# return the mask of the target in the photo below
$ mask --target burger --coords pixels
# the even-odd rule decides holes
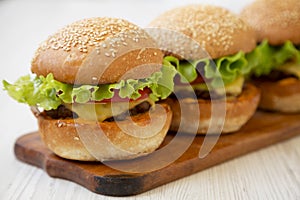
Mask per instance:
[[[130,159],[149,154],[157,149],[163,141],[171,122],[172,112],[167,104],[156,104],[155,102],[168,96],[173,89],[173,77],[176,72],[173,68],[162,66],[163,54],[154,41],[144,30],[126,20],[104,17],[85,19],[70,24],[53,34],[39,46],[33,58],[31,65],[32,74],[21,77],[13,84],[3,81],[4,88],[13,99],[30,106],[38,121],[39,133],[46,146],[58,156],[68,159],[84,161],[98,161]]]
[[[256,40],[254,31],[236,15],[225,9],[217,6],[207,5],[188,5],[167,11],[156,18],[149,25],[151,34],[165,54],[164,61],[164,66],[174,66],[177,70],[179,75],[176,75],[174,93],[165,102],[170,105],[173,112],[173,118],[170,130],[176,130],[180,129],[188,133],[194,133],[194,127],[197,125],[196,134],[217,134],[217,132],[209,131],[210,123],[213,126],[220,126],[219,122],[223,120],[222,129],[222,133],[230,133],[238,130],[251,118],[255,111],[260,97],[260,91],[252,84],[245,82],[245,78],[250,71],[246,54],[256,48]],[[224,104],[224,114],[212,117],[212,105]],[[200,115],[195,115],[195,104],[200,111]],[[191,98],[191,94],[195,94],[197,98]]]
[[[260,109],[289,113],[300,112],[300,37],[299,33],[300,29],[300,4],[298,0],[287,0],[283,1],[269,0],[258,0],[247,6],[241,11],[241,18],[251,26],[256,32],[258,45],[256,49],[251,53],[248,56],[251,63],[253,82],[261,89],[262,93],[261,100],[259,104]]]

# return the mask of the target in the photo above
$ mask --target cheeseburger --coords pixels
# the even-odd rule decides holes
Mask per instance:
[[[172,67],[162,66],[163,54],[156,45],[153,39],[142,29],[126,20],[111,18],[91,18],[78,21],[67,26],[52,35],[40,45],[31,63],[31,71],[35,74],[22,77],[12,84],[3,81],[4,88],[10,96],[19,102],[29,104],[38,121],[40,135],[46,146],[57,155],[69,159],[85,161],[97,161],[131,159],[150,153],[160,146],[170,126],[172,113],[168,105],[164,104],[156,105],[155,101],[166,98],[172,92],[173,86],[173,78],[176,72]],[[145,127],[141,133],[133,128],[132,122],[139,127]]]
[[[300,2],[297,0],[287,0],[283,1],[271,0],[258,0],[244,8],[241,13],[241,18],[254,28],[256,32],[258,45],[254,51],[248,55],[248,59],[251,63],[253,82],[262,90],[262,95],[259,107],[266,110],[291,113],[300,111],[300,37]]]
[[[165,101],[170,105],[174,115],[171,126],[171,130],[176,130],[180,127],[186,132],[191,133],[191,127],[195,124],[199,124],[197,131],[198,135],[207,133],[210,122],[213,126],[225,116],[225,119],[222,133],[227,133],[239,130],[249,119],[255,113],[260,96],[259,90],[251,84],[245,82],[245,76],[249,73],[250,69],[245,54],[252,51],[256,47],[255,34],[253,30],[239,18],[227,10],[216,6],[206,5],[189,5],[170,10],[162,14],[152,21],[149,26],[150,28],[157,29],[152,35],[165,53],[164,62],[164,66],[174,66],[180,74],[175,77],[175,96],[169,98]],[[225,115],[215,118],[212,122],[212,104],[221,104],[225,102],[226,109],[224,109]],[[200,111],[200,116],[194,116],[195,110],[192,106],[197,104]],[[182,117],[181,111],[187,113],[189,117]],[[190,97],[193,92],[197,98],[191,99]],[[179,107],[184,106],[184,110]]]

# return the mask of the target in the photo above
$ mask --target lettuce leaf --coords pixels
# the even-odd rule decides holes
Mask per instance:
[[[296,63],[300,63],[300,50],[295,47],[292,42],[288,41],[284,44],[281,46],[273,46],[269,45],[268,41],[266,40],[265,40],[260,44],[251,52],[246,55],[249,65],[251,69],[251,74],[252,74],[258,77],[262,75],[267,75],[274,69],[282,65],[288,61],[291,61]]]
[[[122,98],[138,99],[141,96],[139,91],[146,87],[150,88],[153,93],[149,96],[155,101],[160,99],[164,99],[172,93],[174,85],[173,80],[176,73],[175,68],[170,66],[163,66],[160,72],[155,72],[148,78],[137,80],[130,79],[125,81],[123,80],[118,83],[99,85],[86,85],[74,86],[70,84],[66,84],[55,80],[51,73],[45,77],[41,76],[31,76],[29,75],[19,78],[15,83],[11,84],[4,80],[3,83],[4,88],[12,98],[21,103],[25,103],[31,106],[38,106],[43,108],[46,110],[55,109],[63,103],[85,103],[89,101],[100,101],[104,99],[111,99],[114,95],[115,91],[119,91],[118,95]]]
[[[174,78],[177,73],[176,69],[172,66],[163,66],[161,70],[161,75],[162,76],[158,77],[158,74],[155,74],[149,78],[150,80],[153,84],[149,85],[149,89],[150,88],[152,92],[150,95],[151,98],[155,101],[159,100],[160,99],[166,99],[174,90]]]
[[[172,56],[166,56],[164,59],[164,65],[168,66],[173,65],[181,76],[181,82],[191,82],[195,80],[198,76],[197,69],[200,65],[203,71],[204,78],[211,80],[209,82],[211,87],[215,88],[219,87],[224,84],[224,85],[229,84],[236,80],[239,76],[244,75],[249,73],[251,69],[245,56],[244,52],[238,52],[237,54],[229,56],[225,56],[217,59],[212,60],[208,58],[191,61],[180,61],[176,58]]]

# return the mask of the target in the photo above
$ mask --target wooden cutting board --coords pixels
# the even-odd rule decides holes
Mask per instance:
[[[201,145],[204,139],[204,136],[197,136],[189,147],[180,158],[166,167],[151,172],[139,173],[130,173],[118,171],[98,162],[80,162],[67,160],[56,156],[44,146],[37,132],[27,134],[16,140],[15,147],[15,154],[18,159],[24,162],[41,168],[51,176],[66,179],[77,183],[94,192],[105,195],[118,196],[124,196],[138,194],[175,180],[200,171],[228,160],[267,146],[284,140],[300,134],[300,114],[282,114],[270,113],[258,111],[250,121],[238,132],[228,135],[221,136],[211,152],[205,157],[201,159],[198,156]],[[139,159],[123,162],[124,165],[128,164],[139,165]],[[165,145],[173,139],[175,134],[169,134],[165,140],[163,145]],[[184,137],[192,137],[190,136],[181,136]],[[142,158],[147,160],[147,157]]]

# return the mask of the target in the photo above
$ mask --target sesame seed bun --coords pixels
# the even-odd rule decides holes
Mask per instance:
[[[180,7],[168,11],[160,15],[149,24],[149,27],[167,29],[185,35],[181,36],[183,39],[178,39],[178,36],[161,30],[162,34],[157,34],[154,36],[157,40],[159,45],[164,50],[185,59],[198,59],[205,57],[217,58],[228,55],[234,54],[240,51],[249,52],[255,48],[256,44],[256,40],[254,31],[238,17],[234,14],[223,8],[210,5],[190,5],[186,6]],[[185,41],[184,36],[191,39],[198,43],[207,53],[199,51],[195,47],[191,49],[191,45]]]
[[[43,114],[45,113],[36,114],[39,126],[39,132],[43,141],[48,148],[58,156],[68,159],[84,161],[93,161],[120,160],[131,159],[149,154],[159,147],[164,139],[171,123],[172,113],[168,105],[162,103],[161,105],[163,109],[156,109],[151,112],[151,120],[148,112],[131,117],[132,119],[138,126],[147,126],[147,129],[141,134],[148,137],[135,137],[127,133],[123,130],[132,129],[131,125],[128,123],[128,119],[118,122],[100,122],[96,123],[92,121],[88,121],[83,119],[76,119],[76,123],[74,123],[74,119],[53,119]],[[94,146],[92,139],[86,138],[95,135],[103,135],[96,138],[101,141]],[[101,153],[96,159],[90,152],[91,151]],[[83,135],[88,142],[83,144],[82,139]],[[156,134],[152,131],[157,129],[159,130]],[[85,145],[89,145],[89,152]],[[103,134],[98,133],[101,129]]]
[[[128,79],[139,79],[148,77],[153,73],[160,70],[163,56],[163,53],[156,47],[156,43],[144,30],[133,24],[123,19],[107,18],[91,18],[78,21],[67,26],[52,35],[44,42],[39,47],[32,61],[32,65],[31,69],[34,74],[46,76],[49,72],[53,74],[55,79],[64,83],[77,84],[104,84],[113,83]]]
[[[257,0],[252,3],[244,8],[241,13],[241,18],[255,29],[259,42],[265,39],[267,39],[270,44],[275,45],[280,45],[289,40],[295,44],[300,44],[300,4],[299,0]]]

